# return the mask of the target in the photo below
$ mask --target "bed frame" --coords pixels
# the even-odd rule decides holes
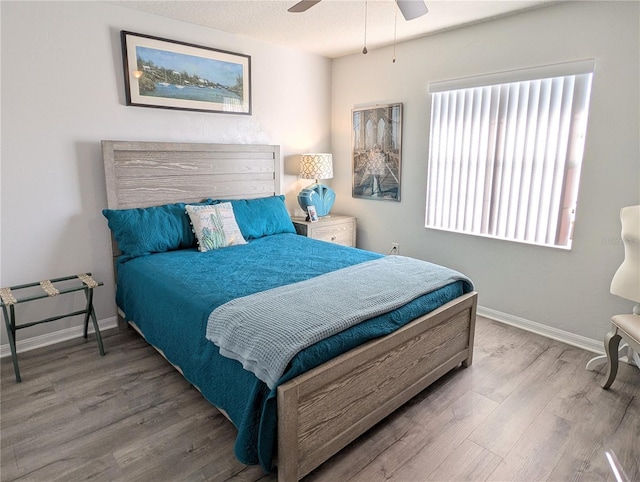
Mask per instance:
[[[277,391],[278,437],[277,467],[279,480],[285,482],[299,480],[428,386],[451,370],[461,365],[468,368],[472,361],[477,295],[474,291],[464,295],[428,314],[420,317],[393,333],[360,346],[278,387]],[[279,146],[265,145],[249,145],[102,141],[108,203],[110,209],[141,207],[177,202],[197,202],[207,198],[254,198],[280,194],[280,179],[281,171]],[[120,254],[114,243],[113,250],[114,258]]]

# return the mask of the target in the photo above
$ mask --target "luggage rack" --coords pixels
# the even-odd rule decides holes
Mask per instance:
[[[16,350],[16,330],[73,316],[84,315],[84,338],[88,338],[88,323],[91,318],[95,332],[101,357],[105,354],[93,304],[93,291],[95,287],[102,286],[103,282],[98,282],[91,277],[91,273],[74,275],[8,287],[0,289],[0,301],[10,346],[16,382],[20,384],[21,380]],[[19,304],[69,293],[75,292],[83,290],[86,298],[86,305],[84,310],[80,310],[19,325],[16,324],[15,306]],[[29,291],[23,297],[19,296],[18,292]],[[66,285],[58,288],[53,283],[60,283]],[[40,286],[41,290],[33,289]]]

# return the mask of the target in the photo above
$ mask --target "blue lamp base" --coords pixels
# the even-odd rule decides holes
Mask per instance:
[[[324,185],[317,183],[315,183],[301,190],[298,196],[298,201],[301,208],[306,212],[308,211],[308,206],[314,206],[319,217],[327,216],[329,213],[335,201],[335,194],[332,189]]]

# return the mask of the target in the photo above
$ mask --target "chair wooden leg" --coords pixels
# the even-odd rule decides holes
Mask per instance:
[[[614,326],[607,334],[604,341],[605,349],[608,360],[608,368],[606,382],[601,386],[605,389],[608,389],[616,378],[619,360],[618,359],[618,347],[621,337],[618,333],[617,327]]]

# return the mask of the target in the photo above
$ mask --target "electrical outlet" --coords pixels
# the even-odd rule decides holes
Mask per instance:
[[[399,253],[399,243],[391,243],[391,249],[389,254],[396,255],[400,254]]]

